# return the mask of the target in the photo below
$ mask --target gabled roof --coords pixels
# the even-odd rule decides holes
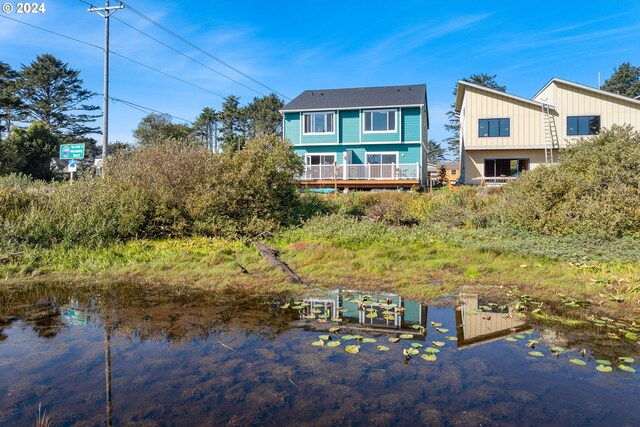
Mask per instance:
[[[539,91],[534,95],[532,99],[536,97],[554,82],[570,86],[597,93],[618,99],[629,102],[636,103],[640,104],[640,97],[633,98],[613,93],[592,87],[554,77]]]
[[[542,107],[542,103],[507,93],[475,84],[461,80],[458,83],[458,87],[456,97],[455,111],[460,111],[461,106],[464,94],[465,87],[470,87],[482,91],[509,98],[538,107]],[[551,105],[550,108],[554,108]]]
[[[311,90],[306,90],[284,106],[281,112],[291,112],[319,110],[379,107],[393,107],[426,105],[426,84],[421,84],[411,85],[356,88]]]

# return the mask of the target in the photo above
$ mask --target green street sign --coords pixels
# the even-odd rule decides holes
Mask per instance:
[[[85,155],[85,143],[80,143],[78,144],[64,144],[60,146],[60,159],[83,159]]]

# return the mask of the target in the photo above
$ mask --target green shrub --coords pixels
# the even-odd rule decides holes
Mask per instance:
[[[584,139],[561,152],[560,161],[557,165],[539,167],[524,174],[506,189],[505,196],[509,206],[507,212],[509,219],[517,225],[526,229],[549,235],[594,234],[609,238],[640,233],[640,134],[628,126],[614,126],[609,130],[604,130],[597,136],[591,139]]]

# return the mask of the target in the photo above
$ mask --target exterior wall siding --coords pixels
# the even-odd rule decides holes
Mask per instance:
[[[341,143],[355,143],[359,142],[359,110],[346,110],[344,111],[339,111],[339,135]]]
[[[319,153],[328,154],[336,154],[336,160],[339,165],[344,164],[345,154],[347,150],[352,150],[352,164],[366,164],[366,153],[379,152],[385,152],[398,153],[398,162],[401,164],[413,164],[421,162],[421,153],[422,149],[420,144],[416,143],[414,144],[387,144],[383,145],[345,144],[341,144],[333,146],[298,146],[294,147],[295,152],[299,155],[304,158],[306,154],[315,154]]]
[[[401,140],[405,142],[416,142],[420,141],[421,116],[419,108],[402,108],[401,111],[402,124],[401,127]]]
[[[465,149],[499,149],[528,148],[544,148],[543,117],[541,107],[491,93],[481,92],[474,88],[468,87],[465,91],[464,107],[466,112],[463,138]],[[479,119],[488,119],[491,118],[510,118],[510,137],[479,137]]]
[[[294,145],[300,144],[300,113],[285,113],[284,122],[284,138],[287,139]]]
[[[601,119],[601,128],[609,128],[615,124],[630,124],[636,129],[640,129],[640,104],[631,100],[627,101],[599,93],[576,87],[554,82],[549,86],[555,88],[556,96],[556,110],[560,112],[556,122],[560,147],[564,146],[568,143],[577,141],[580,137],[567,135],[567,116],[599,115]]]

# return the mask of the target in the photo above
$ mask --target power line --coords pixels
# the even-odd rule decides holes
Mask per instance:
[[[115,102],[118,102],[137,110],[148,114],[149,111],[154,113],[161,114],[168,116],[172,118],[180,120],[190,124],[194,122],[171,114],[140,105],[133,102],[110,96],[109,99]]]
[[[221,72],[205,64],[190,56],[159,40],[137,28],[120,19],[114,16],[113,19],[134,30],[140,33],[171,50],[206,68],[229,80],[246,88],[260,95],[264,96],[265,94]]]
[[[217,96],[221,98],[225,98],[225,96],[190,82],[162,71],[121,54],[113,51],[109,53],[134,63],[138,65],[149,69],[181,82],[192,86]],[[9,17],[0,13],[0,17],[11,20],[42,31],[80,43],[99,49],[104,51],[103,47],[69,36],[50,30],[31,24]]]
[[[220,59],[196,45],[185,38],[176,33],[154,20],[145,15],[128,4],[124,2],[119,2],[125,5],[127,9],[154,25],[186,44],[237,73],[265,88],[272,92],[281,96],[286,99],[290,100],[292,99],[285,95],[266,85],[245,73],[226,62]]]

